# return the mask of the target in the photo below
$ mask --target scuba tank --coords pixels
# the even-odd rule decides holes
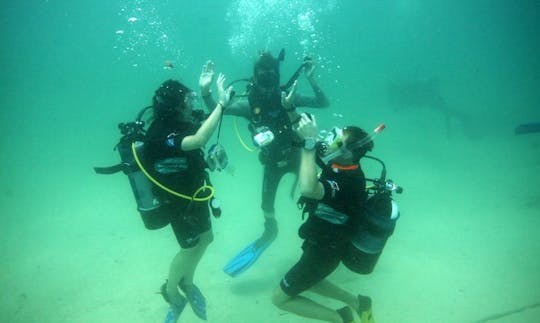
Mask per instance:
[[[135,159],[134,152],[139,156],[144,155],[144,138],[145,134],[144,125],[144,121],[141,120],[143,115],[150,107],[146,107],[137,116],[135,122],[123,123],[118,124],[122,136],[115,148],[119,152],[121,163],[110,167],[94,167],[95,172],[99,174],[113,174],[121,171],[128,176],[131,188],[136,201],[137,207],[146,228],[152,230],[158,229],[166,226],[169,222],[169,217],[162,209],[160,201],[153,192],[154,185],[150,181],[147,176],[143,173],[137,164]]]
[[[361,274],[368,274],[372,272],[385,246],[388,239],[393,233],[400,213],[396,202],[392,200],[392,193],[402,194],[403,188],[397,185],[391,180],[386,180],[386,168],[384,163],[380,159],[367,155],[363,157],[377,161],[382,165],[382,169],[380,177],[376,179],[366,179],[366,181],[371,182],[371,186],[367,188],[368,194],[368,198],[366,202],[366,215],[360,226],[358,231],[352,240],[342,260],[343,264],[352,271]]]
[[[145,174],[140,169],[136,163],[132,150],[132,145],[135,145],[135,150],[137,155],[141,156],[144,148],[144,143],[140,141],[133,142],[126,140],[121,140],[117,147],[122,163],[127,166],[125,167],[124,172],[128,177],[136,202],[138,210],[142,218],[144,224],[146,228],[152,230],[161,228],[165,226],[169,223],[168,217],[161,216],[160,213],[161,204],[159,200],[153,193],[153,185]]]

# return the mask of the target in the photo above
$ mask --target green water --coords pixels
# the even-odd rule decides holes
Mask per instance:
[[[341,268],[330,278],[351,291],[372,295],[376,322],[474,322],[502,313],[497,322],[534,322],[540,315],[536,305],[540,299],[540,185],[540,133],[514,136],[514,128],[521,123],[540,122],[540,5],[535,1],[351,1],[268,0],[264,1],[39,1],[5,2],[1,11],[0,92],[1,166],[0,181],[0,322],[161,322],[167,306],[156,292],[166,276],[169,262],[178,248],[170,228],[151,233],[143,228],[125,175],[97,176],[91,167],[115,164],[119,159],[113,148],[119,137],[117,123],[132,120],[140,108],[150,104],[154,89],[167,78],[179,79],[195,89],[203,63],[210,58],[229,80],[248,77],[259,50],[287,50],[281,69],[283,82],[307,55],[316,60],[318,81],[332,102],[330,108],[315,112],[321,128],[354,124],[370,130],[382,122],[388,127],[376,140],[374,154],[386,161],[389,176],[406,189],[397,199],[403,215],[373,274],[361,277]],[[209,322],[305,322],[272,306],[269,297],[283,275],[298,259],[301,241],[295,233],[302,220],[290,192],[294,177],[286,176],[278,192],[276,212],[280,225],[280,237],[246,275],[231,279],[220,270],[227,260],[262,231],[260,204],[261,169],[256,154],[246,151],[235,136],[234,118],[225,117],[221,138],[236,172],[212,174],[217,193],[223,204],[223,218],[214,221],[215,240],[198,269],[196,280],[207,297]],[[249,142],[245,120],[237,120],[241,136]],[[188,308],[179,322],[195,322],[196,318]],[[300,77],[299,92],[310,94],[305,78]],[[377,167],[366,162],[363,166],[369,174],[376,174]],[[166,70],[164,61],[172,61],[174,68]]]

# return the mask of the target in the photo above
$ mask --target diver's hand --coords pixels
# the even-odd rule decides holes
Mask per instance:
[[[284,92],[282,92],[281,102],[286,111],[290,112],[294,111],[295,107],[294,102],[296,91],[298,81],[296,80],[293,84],[289,93],[287,94]]]
[[[200,76],[199,80],[199,84],[202,96],[205,97],[211,94],[211,90],[210,88],[213,80],[214,74],[214,63],[210,60],[208,60],[203,66]]]
[[[220,73],[216,82],[218,93],[218,103],[223,107],[221,108],[226,108],[230,103],[230,101],[234,93],[233,88],[234,87],[230,86],[226,89],[224,89],[225,77],[222,73]]]
[[[303,139],[308,138],[317,138],[318,134],[318,130],[316,120],[314,115],[305,113],[301,113],[301,117],[295,130],[298,135]]]

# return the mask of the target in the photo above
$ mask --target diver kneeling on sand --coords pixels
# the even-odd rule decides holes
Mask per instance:
[[[400,193],[402,189],[391,181],[385,180],[386,172],[383,162],[383,171],[379,179],[367,181],[374,182],[372,187],[366,188],[366,179],[359,163],[360,158],[373,149],[373,137],[384,129],[384,125],[377,127],[371,135],[356,126],[348,126],[342,129],[336,127],[330,131],[319,134],[314,117],[303,114],[296,131],[304,141],[301,157],[299,181],[302,195],[298,203],[309,216],[299,229],[299,235],[304,241],[302,245],[303,252],[299,261],[287,272],[274,292],[273,302],[277,307],[301,316],[331,322],[353,322],[356,314],[361,317],[363,323],[374,322],[371,312],[371,298],[361,295],[353,295],[326,279],[342,262],[350,269],[357,273],[366,274],[372,271],[388,238],[393,232],[399,213],[390,196],[393,191]],[[337,310],[308,299],[303,293],[308,290],[330,299],[339,301],[347,305]],[[317,164],[321,167],[322,173],[317,177]]]

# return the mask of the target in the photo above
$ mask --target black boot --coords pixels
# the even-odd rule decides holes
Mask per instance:
[[[354,317],[352,311],[350,307],[347,306],[337,310],[338,313],[342,319],[343,322],[346,323],[353,323],[354,321]]]
[[[277,236],[278,232],[278,228],[276,219],[274,218],[266,218],[265,221],[264,225],[265,229],[262,235],[254,244],[258,247],[262,245],[267,245],[274,241]]]

